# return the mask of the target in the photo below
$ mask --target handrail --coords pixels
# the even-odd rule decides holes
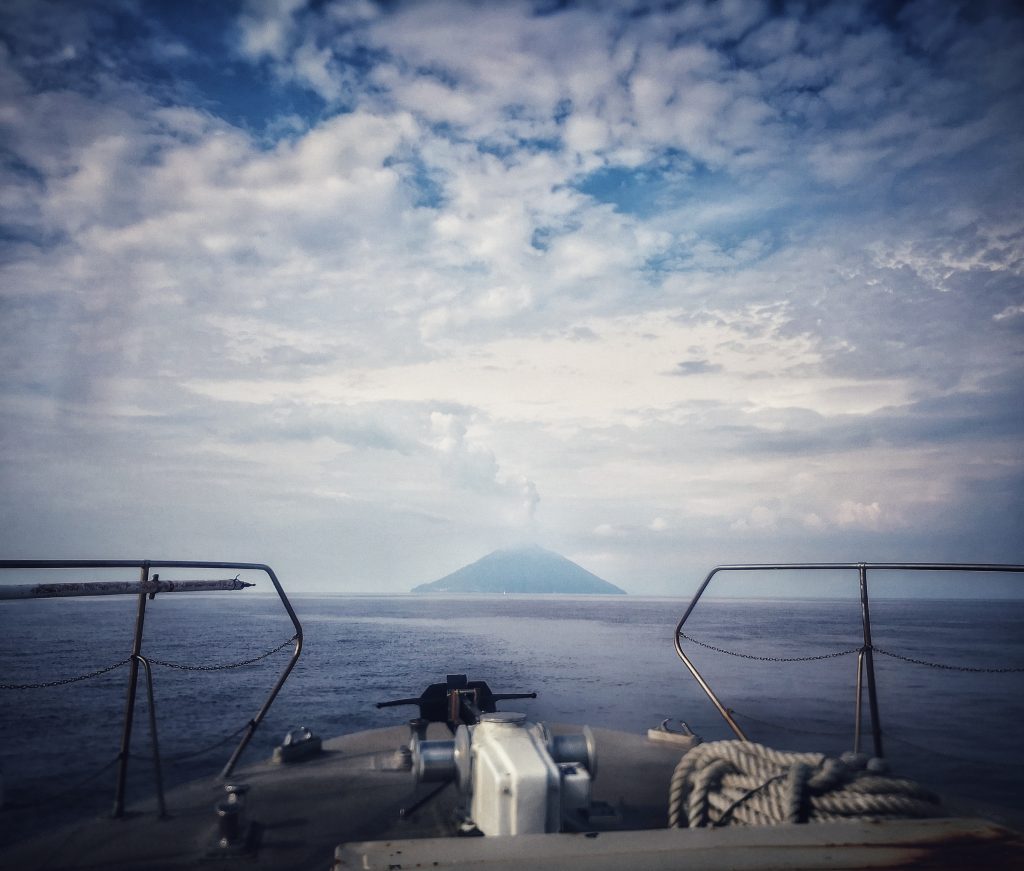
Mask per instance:
[[[256,715],[247,724],[243,736],[219,775],[222,780],[229,777],[294,667],[302,651],[303,639],[302,626],[273,569],[266,563],[178,560],[0,560],[0,570],[37,570],[135,568],[140,570],[140,581],[123,589],[110,589],[107,594],[131,593],[138,589],[138,608],[130,662],[130,672],[120,750],[118,780],[113,812],[114,817],[122,817],[139,665],[143,664],[147,671],[153,750],[157,781],[158,801],[163,811],[162,789],[152,697],[152,685],[148,661],[141,653],[146,601],[158,592],[191,591],[201,588],[159,582],[159,575],[150,576],[151,569],[193,569],[247,571],[259,571],[268,576],[294,627],[294,651]],[[240,583],[234,590],[248,585]]]
[[[169,581],[151,580],[147,582],[114,582],[106,581],[13,585],[0,585],[0,600],[39,598],[70,598],[144,593],[151,594],[170,592],[211,592],[243,589],[255,585],[240,581],[237,577],[233,579],[213,580],[181,580]]]
[[[676,653],[736,736],[743,741],[749,740],[737,723],[682,648],[683,627],[710,583],[720,573],[729,572],[778,571],[857,571],[859,580],[863,644],[858,651],[856,687],[854,737],[854,750],[859,752],[864,678],[867,683],[875,756],[883,756],[882,732],[878,707],[871,635],[869,599],[867,580],[869,570],[894,571],[971,572],[994,573],[1024,573],[1024,565],[983,563],[945,563],[853,562],[849,563],[786,563],[732,564],[716,566],[708,573],[676,626],[673,641]]]

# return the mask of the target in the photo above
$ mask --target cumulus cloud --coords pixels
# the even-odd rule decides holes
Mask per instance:
[[[722,367],[719,365],[710,363],[708,360],[702,359],[683,360],[676,364],[675,369],[670,374],[683,376],[707,374],[713,372],[721,371]]]
[[[993,315],[993,320],[1000,321],[1016,318],[1024,314],[1024,304],[1018,305],[1010,305]]]
[[[474,436],[470,435],[468,422],[463,415],[433,410],[430,415],[430,422],[434,437],[434,444],[445,470],[459,486],[494,494],[517,504],[519,522],[529,524],[533,522],[540,499],[536,484],[521,474],[510,474],[502,470],[493,452],[478,442]]]
[[[779,519],[778,511],[767,506],[758,504],[754,506],[746,516],[739,518],[732,523],[732,529],[741,532],[751,530],[767,531],[775,528]]]
[[[879,529],[884,521],[883,511],[878,502],[873,502],[869,504],[860,503],[845,499],[838,507],[836,514],[836,522],[843,527],[857,527],[871,529]]]
[[[952,516],[981,559],[1018,555],[1008,518],[1021,518],[1019,492],[1023,403],[1019,332],[1024,302],[1020,88],[1024,81],[1024,19],[1006,4],[919,3],[883,16],[873,4],[823,3],[802,11],[767,3],[563,4],[539,14],[530,3],[385,4],[254,0],[195,24],[130,4],[8,3],[0,16],[0,119],[3,232],[0,236],[0,405],[4,413],[5,548],[33,557],[53,532],[83,547],[112,547],[126,489],[175,478],[173,544],[188,547],[239,491],[279,552],[300,563],[282,517],[349,525],[367,542],[392,527],[402,547],[374,545],[365,562],[405,587],[403,572],[447,539],[467,556],[534,521],[550,539],[627,564],[642,540],[652,579],[673,576],[671,542],[685,535],[691,560],[743,543],[752,558],[774,541],[813,555],[847,541],[914,550],[946,546]],[[77,522],[86,503],[104,507],[88,531]],[[158,536],[142,516],[129,519],[142,538]]]

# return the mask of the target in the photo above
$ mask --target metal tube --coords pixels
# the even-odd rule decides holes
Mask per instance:
[[[862,708],[862,685],[864,653],[863,649],[858,652],[857,663],[854,736],[853,753],[860,753]]]
[[[159,817],[164,819],[167,815],[163,786],[161,763],[158,744],[157,725],[153,687],[152,671],[150,663],[144,656],[139,655],[134,657],[143,665],[146,673],[147,687],[147,697],[155,780]]]
[[[266,700],[255,717],[249,723],[249,727],[220,775],[225,778],[229,776],[256,729],[262,721],[300,656],[303,643],[303,633],[301,625],[273,569],[268,565],[261,563],[173,560],[160,561],[154,560],[0,560],[0,570],[37,569],[142,568],[142,582],[146,581],[150,568],[195,569],[257,571],[265,573],[272,583],[294,627],[296,644],[293,653]],[[133,687],[138,664],[133,660]],[[120,791],[121,809],[123,813],[123,787]]]
[[[945,563],[817,563],[735,564],[715,566],[706,576],[676,626],[674,644],[677,654],[736,734],[742,737],[742,732],[682,650],[680,644],[680,636],[684,625],[712,580],[719,572],[837,570],[857,570],[861,577],[862,622],[865,638],[864,647],[858,657],[857,719],[855,741],[859,743],[861,715],[860,710],[862,692],[861,683],[864,665],[867,669],[869,695],[876,755],[882,756],[882,743],[870,635],[870,621],[867,602],[866,573],[868,569],[949,572],[977,572],[1019,574],[1024,573],[1024,565],[1016,564]]]
[[[749,740],[735,721],[729,712],[719,700],[710,687],[681,648],[679,631],[677,631],[674,641],[674,646],[677,654],[688,669],[735,734],[743,741]]]
[[[880,757],[884,756],[873,662],[867,580],[867,564],[858,565],[859,572],[862,622],[864,645],[863,652],[866,669],[868,693],[872,727],[873,740],[876,756]]]
[[[138,605],[131,659],[123,728],[119,757],[118,774],[113,813],[114,818],[123,817],[124,810],[126,782],[132,730],[139,662],[144,626],[147,594],[141,591],[138,596]],[[148,582],[150,567],[148,562],[143,564],[140,570],[140,584]]]
[[[194,560],[0,560],[0,569],[71,569],[94,568],[141,568],[141,582],[144,583],[151,568],[194,569],[232,569],[238,571],[260,571],[268,576],[295,629],[295,649],[287,664],[243,736],[221,773],[222,778],[228,777],[281,689],[302,653],[302,625],[278,578],[266,563],[235,563]],[[127,765],[127,744],[131,737],[131,713],[126,711],[126,729],[122,741],[122,767]],[[120,816],[124,811],[124,789],[120,773],[118,796],[115,802],[115,815]],[[134,684],[138,671],[138,662],[133,659],[129,695],[134,705]],[[136,641],[141,644],[141,622],[136,623]]]
[[[708,578],[721,571],[780,571],[859,569],[862,565],[869,569],[924,571],[953,571],[1007,573],[1024,573],[1024,565],[1018,564],[943,563],[903,563],[895,562],[887,563],[845,562],[843,563],[769,563],[729,564],[717,566],[709,573]]]
[[[274,571],[267,565],[257,566],[267,574],[275,588],[295,628],[295,648],[293,653],[267,698],[256,715],[249,723],[245,733],[220,774],[221,780],[229,777],[256,730],[264,718],[295,665],[302,651],[303,637],[302,627]]]
[[[105,581],[23,585],[10,585],[0,586],[0,599],[15,599],[94,596],[144,593],[149,594],[176,592],[198,592],[232,590],[239,590],[256,585],[235,578],[222,580],[177,580],[137,582],[111,582]]]

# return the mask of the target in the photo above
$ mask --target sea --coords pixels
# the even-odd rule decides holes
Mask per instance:
[[[677,730],[681,722],[708,741],[732,737],[729,728],[673,650],[673,633],[689,599],[624,596],[296,596],[291,599],[305,632],[303,653],[241,761],[265,759],[288,731],[303,726],[324,737],[407,722],[416,708],[376,708],[377,702],[415,696],[450,673],[487,681],[494,692],[537,692],[536,699],[500,703],[537,721],[579,723],[643,733],[667,720]],[[1024,762],[1020,726],[1024,719],[1024,601],[884,599],[872,602],[870,615],[883,750],[893,773],[920,780],[946,795],[992,807],[1011,822],[1024,820]],[[75,815],[109,813],[112,806],[130,668],[119,663],[130,654],[137,615],[134,596],[0,602],[0,764],[3,786],[0,844]],[[782,749],[841,753],[853,748],[857,653],[863,642],[859,601],[849,599],[702,599],[684,626],[684,649],[750,739]],[[154,707],[166,786],[218,773],[288,661],[294,629],[276,596],[257,593],[161,594],[147,603],[142,650],[153,664]],[[129,807],[153,799],[154,785],[147,698],[140,674],[127,793]],[[860,746],[874,750],[866,689]]]

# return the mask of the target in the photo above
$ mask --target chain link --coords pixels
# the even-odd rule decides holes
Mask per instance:
[[[96,770],[67,787],[61,790],[30,802],[21,803],[15,802],[6,802],[0,809],[0,813],[11,811],[17,811],[35,808],[63,798],[83,788],[119,762],[122,757],[119,753]]]
[[[170,763],[175,763],[195,758],[213,751],[229,742],[254,724],[251,720],[235,731],[211,744],[205,746],[197,750],[163,756],[164,760]]]
[[[752,660],[768,662],[795,662],[818,661],[847,655],[861,651],[860,647],[826,654],[801,657],[783,657],[761,656],[733,651],[718,647],[699,640],[680,632],[680,637],[707,649],[723,654]],[[873,652],[909,663],[938,669],[971,673],[1003,674],[1024,672],[1023,667],[1010,667],[988,668],[944,664],[910,657],[872,646]]]
[[[894,741],[913,748],[923,753],[948,759],[996,768],[1007,766],[1018,768],[1024,767],[1024,762],[1011,761],[1001,758],[997,761],[985,760],[944,752],[931,747],[916,743],[887,730],[883,734],[885,741]],[[827,737],[841,737],[849,735],[853,729],[837,731],[821,729],[803,729],[763,719],[729,708],[730,715],[764,726],[791,733]]]
[[[9,690],[19,690],[48,688],[61,686],[96,677],[126,665],[130,661],[130,657],[114,664],[83,675],[60,679],[46,682],[26,684],[0,684],[0,689]]]
[[[825,654],[800,657],[783,657],[761,656],[737,652],[717,647],[699,640],[680,632],[679,636],[693,643],[710,650],[727,655],[758,661],[771,662],[802,662],[823,660],[840,657],[859,652],[861,648],[857,647]]]
[[[888,651],[875,646],[872,651],[912,664],[926,666],[931,668],[970,673],[987,673],[991,674],[1018,673],[1024,672],[1024,668],[1013,667],[987,668],[953,665],[933,662],[914,658]]]
[[[1010,767],[1017,768],[1024,768],[1024,763],[1006,759],[1004,755],[997,761],[978,759],[950,753],[916,743],[900,736],[885,731],[884,735],[886,742],[895,741],[923,753],[948,759],[996,768]]]
[[[215,665],[190,665],[147,658],[149,663],[175,669],[189,671],[213,671],[231,669],[240,667],[258,662],[279,652],[297,639],[297,634],[286,640],[276,647],[254,657],[237,662]],[[96,677],[126,665],[131,661],[131,656],[112,665],[81,675],[45,682],[21,684],[0,684],[0,690],[20,690],[49,688],[62,686]]]
[[[258,662],[277,653],[296,640],[299,636],[295,635],[274,648],[254,657],[236,662],[216,665],[194,665],[170,662],[146,657],[151,664],[179,670],[190,671],[214,671],[231,669],[240,667]]]
[[[848,735],[850,730],[845,729],[837,731],[817,728],[811,729],[805,729],[758,718],[749,714],[730,708],[728,710],[731,715],[761,725],[796,734],[835,737],[842,737]]]

